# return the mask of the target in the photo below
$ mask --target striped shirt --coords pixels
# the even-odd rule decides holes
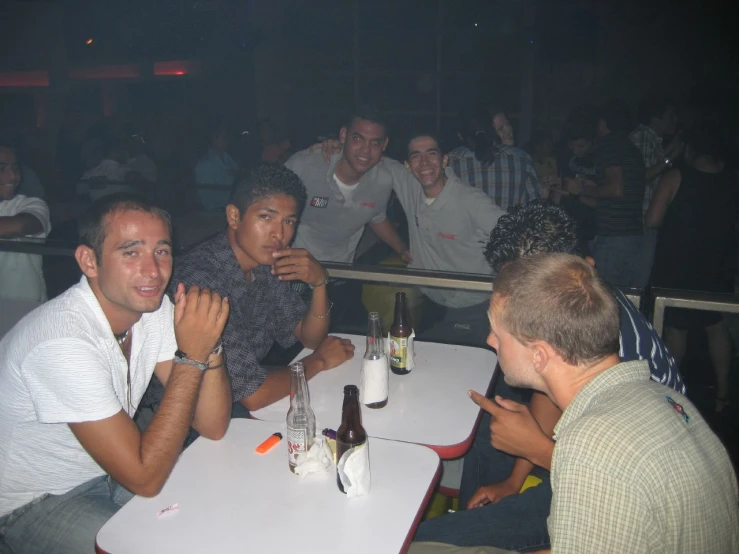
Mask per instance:
[[[61,495],[79,485],[106,473],[78,441],[68,426],[70,422],[98,421],[110,417],[125,409],[132,417],[150,381],[157,363],[172,360],[177,349],[173,321],[173,305],[165,296],[158,311],[143,314],[131,330],[130,389],[127,383],[129,368],[111,329],[110,325],[84,275],[77,285],[28,314],[0,342],[0,517],[46,493]]]
[[[502,146],[491,164],[483,163],[476,159],[473,151],[464,145],[454,149],[448,153],[448,163],[456,175],[474,187],[480,189],[490,196],[496,204],[506,212],[513,206],[525,204],[533,200],[541,198],[541,188],[532,159],[525,151],[516,147]]]
[[[624,190],[623,196],[618,198],[599,198],[596,207],[596,227],[597,235],[604,236],[618,236],[641,235],[643,227],[642,212],[642,204],[645,192],[645,164],[641,154],[625,133],[613,132],[601,139],[595,151],[596,161],[596,181],[600,186],[606,182],[605,171],[610,167],[621,167],[623,172]]]
[[[564,411],[554,430],[555,445],[551,468],[552,500],[548,526],[552,553],[587,554],[645,553],[658,554],[739,553],[739,511],[736,477],[726,451],[693,404],[678,392],[650,381],[646,362],[623,362],[602,372],[582,387]]]
[[[619,357],[624,361],[631,361],[646,360],[649,364],[650,372],[652,380],[667,386],[684,394],[686,393],[686,387],[680,374],[675,360],[668,350],[662,339],[640,311],[626,297],[619,289],[613,288],[614,294],[619,304],[620,344]]]
[[[663,146],[663,139],[650,127],[641,123],[629,136],[630,139],[641,152],[645,163],[646,169],[652,167],[663,161],[665,157]],[[646,213],[661,176],[657,176],[648,183],[646,183],[644,199],[642,205],[642,212]]]

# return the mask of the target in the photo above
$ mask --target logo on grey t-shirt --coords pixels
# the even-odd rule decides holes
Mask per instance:
[[[326,208],[328,204],[329,199],[328,197],[324,197],[314,196],[310,202],[310,206],[318,208]]]

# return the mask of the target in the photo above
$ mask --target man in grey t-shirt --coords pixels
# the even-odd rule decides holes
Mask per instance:
[[[352,113],[346,124],[340,131],[340,138],[343,148],[341,152],[333,155],[328,166],[321,152],[301,151],[292,156],[285,165],[299,176],[306,187],[308,202],[302,214],[295,240],[295,246],[307,249],[318,261],[352,263],[358,244],[367,223],[381,240],[385,242],[407,262],[409,261],[407,246],[396,233],[385,212],[392,190],[392,175],[380,162],[388,142],[383,116],[371,107],[364,107]]]
[[[301,151],[292,156],[285,165],[299,176],[306,188],[307,200],[293,246],[307,249],[318,261],[325,262],[353,263],[360,237],[367,225],[407,263],[410,259],[408,248],[386,216],[386,210],[392,190],[393,177],[381,161],[388,142],[383,116],[372,107],[362,107],[352,113],[340,131],[340,139],[344,149],[332,156],[328,165],[321,152]],[[366,324],[366,312],[362,309],[361,281],[330,281],[328,294],[334,303],[332,315],[332,330],[347,331],[347,326],[361,328]]]
[[[409,268],[477,274],[492,276],[492,271],[484,256],[484,246],[499,217],[505,213],[485,193],[461,181],[447,166],[447,156],[443,155],[437,139],[429,134],[420,134],[410,138],[405,166],[391,160],[383,161],[394,177],[394,189],[406,214],[409,227],[410,251],[412,258]],[[455,337],[465,342],[483,342],[488,330],[487,314],[488,293],[446,289],[423,288],[423,294],[433,302],[431,310],[424,309],[424,323],[430,323],[426,315],[436,311],[440,320],[427,331],[435,337],[450,339]]]

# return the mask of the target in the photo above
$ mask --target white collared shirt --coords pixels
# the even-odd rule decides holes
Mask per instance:
[[[0,517],[46,493],[62,494],[83,483],[105,473],[75,438],[68,425],[73,422],[97,421],[111,417],[123,409],[133,415],[148,385],[157,363],[173,359],[177,346],[174,333],[172,302],[165,296],[158,311],[146,314],[132,327],[130,365],[130,402],[127,382],[128,366],[106,318],[84,275],[79,283],[25,316],[0,342]]]

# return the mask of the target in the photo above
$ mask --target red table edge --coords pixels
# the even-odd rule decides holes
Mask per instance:
[[[441,473],[441,461],[438,461],[436,472],[429,485],[425,495],[419,506],[417,513],[413,521],[406,538],[400,550],[400,554],[405,554],[407,551],[420,523],[421,518],[425,511],[427,505],[439,482]],[[98,546],[96,538],[95,545],[95,550],[96,554],[111,554]]]
[[[430,483],[424,498],[421,503],[405,540],[400,550],[400,554],[405,554],[409,548],[424,513],[432,495],[433,495],[441,476],[441,460],[439,460],[435,474]],[[103,552],[102,554],[108,554]]]

